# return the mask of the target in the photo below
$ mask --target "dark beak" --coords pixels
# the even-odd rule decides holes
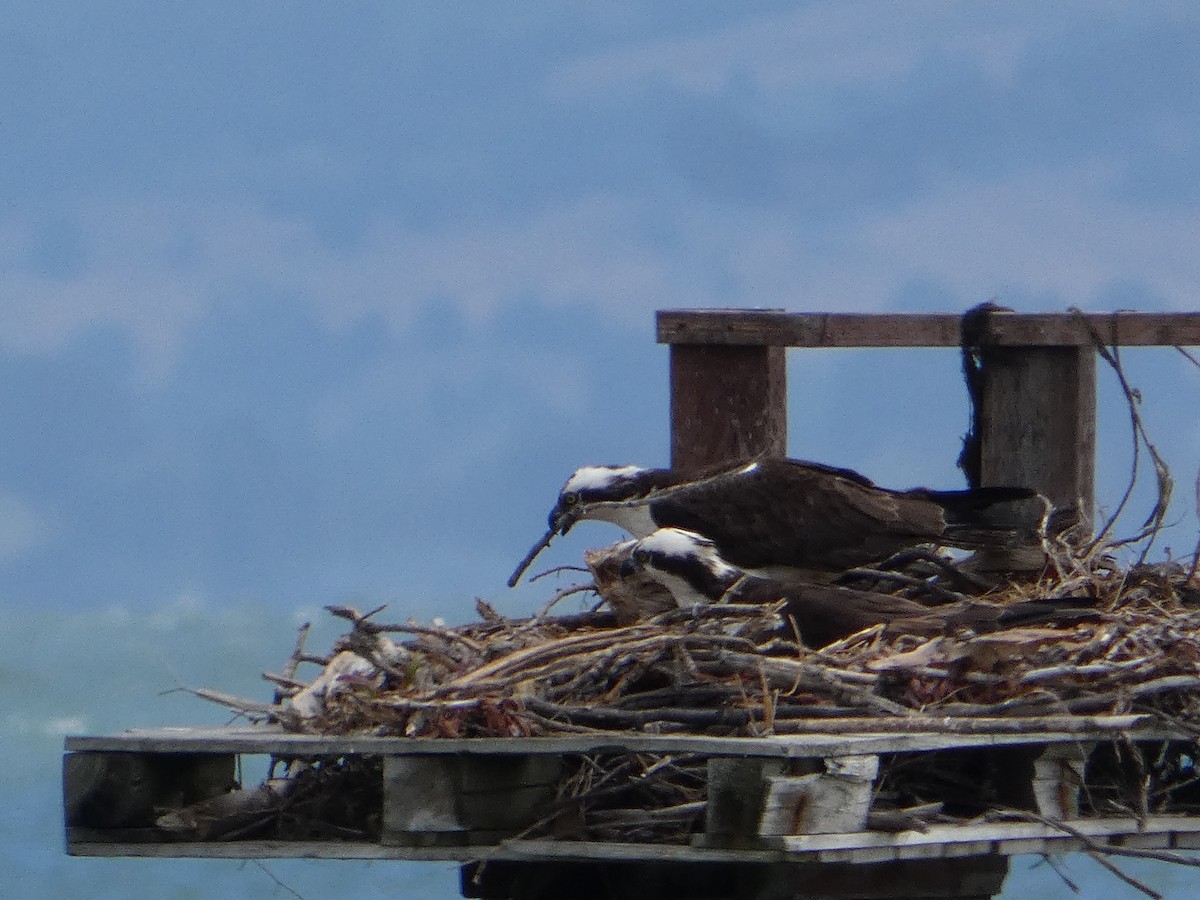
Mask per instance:
[[[622,562],[618,570],[619,576],[624,579],[640,574],[643,569],[643,561],[639,554],[636,550],[627,556]]]
[[[561,535],[566,535],[578,520],[579,516],[579,510],[575,509],[569,509],[556,515],[551,522],[551,531]]]

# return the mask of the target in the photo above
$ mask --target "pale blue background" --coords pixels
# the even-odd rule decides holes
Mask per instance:
[[[681,306],[769,306],[796,310],[959,311],[987,299],[1025,310],[1200,309],[1200,13],[1192,3],[712,2],[521,3],[81,2],[9,0],[0,16],[0,405],[0,725],[6,738],[0,879],[21,897],[280,897],[274,883],[252,864],[68,860],[60,851],[57,773],[62,734],[142,724],[220,722],[222,713],[167,689],[186,683],[267,696],[258,674],[286,657],[295,625],[329,602],[390,603],[394,615],[465,620],[478,594],[510,614],[528,613],[553,592],[553,582],[507,591],[503,580],[537,534],[560,481],[581,462],[666,463],[666,351],[653,341],[653,310]],[[792,353],[792,453],[858,468],[885,484],[952,486],[966,403],[952,351]],[[1192,486],[1200,456],[1200,371],[1174,350],[1128,352],[1130,375],[1145,392],[1147,420],[1180,484],[1167,545],[1190,554],[1197,535]],[[456,896],[452,867],[274,863],[269,868],[304,896]],[[1102,378],[1100,501],[1110,507],[1123,489],[1130,454],[1126,416],[1108,374]],[[1060,880],[1019,860],[1005,896],[1067,897]],[[543,561],[564,564],[617,535],[601,524],[578,529]],[[1135,896],[1084,858],[1067,863],[1092,894]],[[1173,897],[1190,896],[1191,870],[1131,866]],[[1127,522],[1131,530],[1149,509],[1142,490]]]

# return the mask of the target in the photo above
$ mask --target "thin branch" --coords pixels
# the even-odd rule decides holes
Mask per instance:
[[[274,704],[280,704],[287,695],[287,691],[281,688],[289,687],[302,688],[304,683],[296,681],[295,677],[298,666],[305,656],[304,652],[306,640],[311,628],[311,622],[305,622],[299,628],[293,651],[281,670],[279,680],[267,673],[263,673],[263,677],[276,683],[277,687],[273,700]]]
[[[250,860],[255,865],[274,882],[277,887],[285,891],[299,900],[307,900],[304,896],[283,882],[277,877],[259,860]]]
[[[553,607],[567,597],[580,593],[595,592],[596,587],[593,582],[570,585],[560,589],[541,607],[533,617],[535,621],[544,619]]]
[[[1119,346],[1108,347],[1089,320],[1076,308],[1072,308],[1088,328],[1097,352],[1111,368],[1116,376],[1127,401],[1133,439],[1133,456],[1129,483],[1116,509],[1092,542],[1089,550],[1099,545],[1108,536],[1132,495],[1137,478],[1141,446],[1145,447],[1151,458],[1157,480],[1158,500],[1142,527],[1143,531],[1133,542],[1149,538],[1139,557],[1138,564],[1144,563],[1163,524],[1173,489],[1173,479],[1156,446],[1150,439],[1138,409],[1142,400],[1141,392],[1130,385],[1121,363]]]
[[[1200,868],[1200,860],[1169,850],[1158,850],[1107,844],[1081,832],[1064,821],[1021,810],[1005,809],[996,812],[1002,818],[1020,820],[1041,824],[1054,828],[1080,841],[1092,856],[1132,886],[1149,896],[1162,898],[1157,892],[1118,870],[1101,857],[1107,855],[1152,860],[1196,868]]]
[[[1200,358],[1198,358],[1182,346],[1175,345],[1175,349],[1179,351],[1185,358],[1198,368],[1200,368]]]
[[[1200,537],[1198,537],[1197,545],[1193,554],[1191,567],[1188,572],[1186,580],[1190,582],[1195,577],[1200,566]],[[1199,522],[1200,520],[1200,470],[1198,470],[1194,487],[1195,501],[1195,511]]]
[[[484,647],[478,642],[460,633],[454,629],[446,627],[424,626],[411,622],[400,624],[378,624],[362,622],[361,630],[371,633],[406,633],[441,638],[447,641],[461,644],[476,654],[484,653]]]
[[[589,571],[586,567],[567,565],[560,565],[543,571],[531,576],[528,580],[529,583],[536,581],[554,574],[558,574],[564,572],[579,572],[586,573]]]
[[[1055,873],[1072,892],[1076,894],[1080,894],[1081,890],[1078,884],[1068,877],[1064,869],[1054,858],[1050,853],[1042,854],[1042,861],[1051,868]]]

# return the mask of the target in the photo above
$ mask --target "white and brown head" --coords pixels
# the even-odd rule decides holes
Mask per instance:
[[[729,564],[721,557],[712,541],[695,532],[677,528],[662,528],[632,544],[621,574],[651,579],[669,590],[680,607],[711,604],[720,600],[734,583],[745,574],[742,570]]]
[[[512,587],[541,551],[558,535],[566,535],[578,521],[587,519],[608,522],[620,526],[636,538],[645,537],[657,528],[644,501],[657,490],[672,483],[673,479],[669,470],[651,469],[630,465],[614,466],[587,466],[577,469],[565,482],[548,517],[548,530],[517,567],[508,583]]]

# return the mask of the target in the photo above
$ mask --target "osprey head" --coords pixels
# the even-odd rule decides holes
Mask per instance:
[[[588,506],[597,503],[634,500],[649,493],[652,487],[642,476],[651,471],[638,466],[629,465],[625,466],[587,466],[577,469],[565,483],[560,491],[557,501],[548,518],[550,532],[565,535],[578,519],[585,517]]]
[[[655,470],[631,466],[586,466],[575,471],[561,489],[557,501],[548,518],[548,530],[518,565],[507,583],[510,587],[514,586],[539,553],[546,548],[556,535],[565,535],[578,520],[587,517],[588,512],[598,504],[634,500],[646,495],[652,490]]]
[[[621,570],[622,575],[642,574],[652,577],[671,591],[680,606],[714,602],[722,597],[728,588],[744,574],[741,570],[724,562],[712,541],[695,532],[676,528],[663,528],[635,542]]]

